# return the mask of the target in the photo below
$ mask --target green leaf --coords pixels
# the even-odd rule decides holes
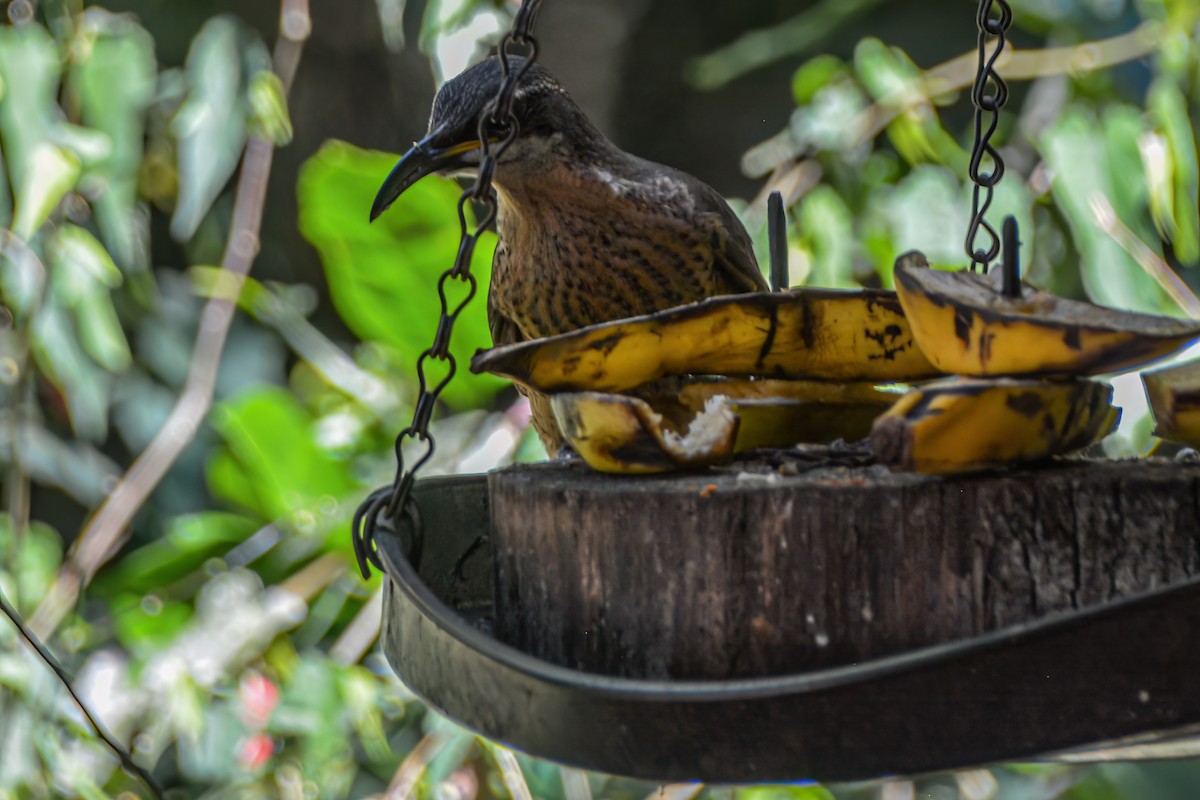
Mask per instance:
[[[109,403],[111,380],[107,373],[100,370],[84,355],[66,312],[54,297],[34,317],[31,327],[31,342],[34,359],[46,377],[63,395],[72,428],[80,438],[92,441],[103,441],[107,434],[108,426],[107,414]]]
[[[407,0],[376,0],[376,5],[379,17],[381,30],[385,45],[390,52],[397,53],[402,51],[405,45],[404,16]]]
[[[1092,112],[1076,105],[1067,109],[1057,122],[1042,135],[1040,149],[1048,166],[1055,177],[1052,186],[1053,197],[1067,218],[1076,248],[1081,258],[1080,270],[1089,297],[1099,304],[1153,313],[1170,307],[1162,290],[1111,237],[1099,228],[1091,204],[1094,195],[1099,192],[1109,199],[1120,218],[1129,225],[1138,213],[1129,207],[1130,199],[1117,195],[1113,176],[1131,169],[1140,170],[1140,155],[1127,153],[1128,146],[1122,137],[1107,138],[1105,129]]]
[[[126,593],[111,603],[110,610],[113,615],[114,631],[118,642],[137,657],[144,658],[162,650],[183,630],[193,615],[190,604],[169,600],[165,601],[154,595],[142,595]]]
[[[921,72],[902,50],[885,44],[877,38],[869,37],[860,41],[855,48],[854,57],[855,70],[862,84],[874,99],[892,108],[903,108],[926,101],[921,88]]]
[[[49,141],[62,147],[77,156],[83,166],[87,169],[91,169],[111,157],[113,152],[113,141],[104,133],[68,123],[59,123],[50,130]]]
[[[326,144],[302,169],[299,185],[300,230],[321,254],[333,302],[345,324],[361,339],[388,344],[411,364],[432,343],[440,311],[436,285],[440,275],[453,264],[460,240],[456,207],[459,191],[453,182],[430,176],[408,189],[392,208],[372,225],[368,219],[372,199],[397,159],[394,155],[360,150],[340,141]],[[460,368],[442,396],[454,408],[474,407],[486,402],[505,384],[491,375],[471,375],[465,366],[476,349],[490,346],[484,291],[489,279],[491,255],[495,245],[495,235],[485,234],[478,244],[471,269],[479,284],[479,293],[457,319],[451,348]]]
[[[146,593],[158,590],[201,569],[209,559],[222,556],[232,547],[242,542],[258,528],[257,522],[241,515],[216,511],[205,511],[173,518],[164,537],[125,554],[97,577],[93,587],[102,596],[112,596],[120,592]]]
[[[251,109],[251,130],[254,135],[271,142],[277,147],[285,145],[291,141],[293,134],[292,124],[289,115],[285,88],[279,77],[272,70],[261,70],[253,76],[248,91],[248,97]]]
[[[350,721],[370,761],[383,764],[391,755],[381,709],[381,685],[377,678],[367,669],[352,666],[339,671],[339,690]]]
[[[13,185],[19,187],[27,185],[26,172],[32,162],[34,148],[48,140],[59,115],[56,100],[60,69],[60,58],[57,46],[45,29],[38,25],[31,24],[20,26],[0,26],[0,80],[4,82],[5,92],[0,101],[0,134],[3,138],[3,149]]]
[[[64,224],[55,230],[47,246],[53,268],[53,282],[57,299],[72,310],[83,347],[96,363],[111,372],[123,372],[130,366],[132,359],[128,342],[112,302],[110,288],[120,285],[123,276],[102,244],[84,229],[70,224]]]
[[[490,4],[494,6],[499,4],[485,0],[429,0],[422,18],[418,41],[418,45],[422,52],[431,53],[436,37],[452,31],[468,22],[480,6]]]
[[[817,90],[810,103],[796,110],[791,117],[788,130],[794,141],[795,152],[799,153],[811,149],[841,153],[861,148],[857,134],[861,126],[862,113],[869,105],[869,101],[856,82],[848,76],[834,75],[826,85]]]
[[[1159,79],[1151,87],[1148,98],[1148,104],[1159,133],[1164,137],[1168,146],[1170,173],[1173,178],[1173,203],[1159,208],[1156,221],[1170,237],[1176,257],[1185,264],[1194,265],[1200,261],[1200,207],[1197,203],[1197,194],[1200,189],[1200,165],[1198,161],[1196,139],[1189,114],[1187,100],[1179,86],[1165,79]]]
[[[89,289],[81,289],[78,283],[85,283],[95,287],[112,288],[122,284],[122,274],[103,245],[86,229],[69,223],[57,227],[46,245],[53,267],[69,270],[69,278],[63,281],[56,280],[56,290],[64,301],[76,298]]]
[[[57,488],[83,506],[90,507],[97,505],[111,492],[111,487],[120,476],[121,470],[117,464],[97,450],[80,441],[64,441],[37,423],[29,423],[19,430],[22,463],[32,479],[43,486]]]
[[[74,187],[80,173],[80,162],[75,155],[54,144],[42,143],[33,147],[29,162],[22,171],[22,179],[18,186],[14,216],[13,233],[28,242],[37,232],[61,200]]]
[[[835,77],[846,73],[845,64],[837,57],[830,55],[820,55],[804,63],[795,73],[792,80],[792,89],[794,101],[798,106],[805,105],[812,101],[818,91],[831,82]]]
[[[276,519],[305,508],[324,496],[342,497],[356,488],[357,484],[351,477],[348,463],[324,451],[315,440],[315,418],[285,388],[265,387],[244,394],[235,400],[222,404],[214,416],[213,424],[225,443],[225,452],[239,467],[246,481],[245,487],[226,499],[244,504],[252,497],[251,507],[267,519]],[[229,486],[225,484],[212,486],[214,493]]]
[[[184,779],[194,785],[224,784],[232,779],[237,768],[237,761],[233,756],[236,744],[246,735],[246,728],[238,718],[232,705],[228,703],[214,703],[210,701],[205,704],[203,711],[203,722],[198,727],[199,737],[181,737],[176,740],[178,751],[178,768]]]
[[[256,490],[252,477],[246,468],[228,451],[220,450],[209,456],[205,470],[208,487],[213,496],[220,498],[234,507],[255,511],[263,518],[267,516]]]
[[[881,195],[877,211],[887,222],[893,248],[877,266],[883,272],[890,276],[895,256],[912,249],[922,250],[934,265],[961,265],[965,260],[963,242],[970,216],[970,205],[963,205],[961,184],[958,178],[945,168],[922,164],[915,168],[889,192]]]
[[[855,50],[854,63],[860,80],[871,96],[881,104],[896,111],[896,117],[887,127],[888,137],[897,151],[910,164],[929,162],[948,164],[957,173],[965,173],[969,158],[953,137],[943,127],[932,102],[925,94],[922,73],[903,51],[872,38],[861,40]]]
[[[4,577],[5,591],[11,599],[19,600],[19,610],[27,610],[35,608],[50,586],[62,561],[63,551],[62,538],[53,528],[38,522],[31,523],[20,539],[20,549],[16,550],[16,542],[11,515],[0,515],[0,577]],[[11,592],[11,583],[15,579],[17,592]]]
[[[172,131],[177,140],[179,180],[179,197],[171,224],[171,233],[176,239],[186,240],[192,237],[236,168],[246,139],[246,114],[244,94],[248,76],[269,67],[269,57],[260,41],[251,38],[233,17],[221,16],[208,20],[193,41],[185,65],[188,97],[172,122]]]
[[[106,291],[97,291],[83,295],[74,308],[76,326],[85,350],[97,364],[112,373],[123,373],[130,367],[132,360],[130,349],[110,294]]]
[[[811,267],[806,283],[816,286],[842,288],[850,288],[858,286],[853,278],[855,240],[852,214],[840,195],[831,187],[822,184],[811,192],[800,203],[797,213],[797,226],[804,236],[803,242],[809,253]]]
[[[16,318],[24,320],[40,303],[47,277],[45,268],[34,251],[27,244],[9,232],[0,233],[0,241],[4,242],[0,248],[0,297]]]
[[[113,14],[96,7],[89,7],[80,17],[71,45],[72,62],[68,70],[67,87],[70,98],[79,111],[81,121],[90,128],[104,133],[110,141],[111,152],[90,170],[88,176],[97,224],[116,261],[126,267],[143,267],[144,257],[139,243],[141,220],[136,212],[138,173],[144,147],[146,110],[154,97],[157,77],[153,38],[128,15]]]

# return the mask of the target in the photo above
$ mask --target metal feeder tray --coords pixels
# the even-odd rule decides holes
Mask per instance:
[[[1200,722],[1200,692],[1194,688],[1200,665],[1200,580],[973,638],[845,667],[769,678],[680,682],[633,680],[581,672],[540,661],[496,640],[488,632],[492,605],[487,476],[471,475],[418,480],[412,502],[425,534],[414,542],[412,525],[381,520],[376,541],[386,573],[383,618],[384,650],[397,675],[431,706],[483,735],[539,757],[588,770],[653,781],[760,782],[805,779],[841,781],[923,773],[1004,761],[1053,758],[1076,761],[1192,755],[1195,743],[1179,739]],[[1118,742],[1125,750],[1079,750]]]

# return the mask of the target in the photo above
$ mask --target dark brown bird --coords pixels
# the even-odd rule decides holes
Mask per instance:
[[[488,297],[489,328],[496,345],[549,336],[597,323],[648,313],[718,295],[767,290],[749,238],[737,217],[717,192],[689,174],[626,153],[605,138],[546,69],[535,64],[527,71],[514,96],[514,111],[519,124],[519,135],[498,162],[494,180],[499,200],[497,245]],[[435,98],[427,136],[405,154],[383,183],[370,213],[373,221],[407,188],[429,173],[454,174],[479,163],[479,117],[500,86],[501,68],[494,56],[444,84]],[[530,393],[534,425],[551,456],[564,444],[545,396]]]

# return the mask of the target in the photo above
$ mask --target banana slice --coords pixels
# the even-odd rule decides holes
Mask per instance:
[[[875,419],[889,408],[901,392],[865,382],[836,383],[815,381],[768,379],[753,380],[703,376],[659,380],[633,390],[632,395],[645,400],[671,424],[684,430],[715,396],[721,398],[740,420],[734,452],[766,447],[785,447],[800,443],[825,444],[836,440],[857,441],[867,436]]]
[[[681,433],[668,427],[665,420],[644,400],[632,396],[594,392],[560,393],[551,397],[551,404],[560,428],[568,442],[589,466],[601,472],[628,474],[654,473],[689,467],[696,468],[722,462],[733,455],[738,419],[720,398],[713,398],[706,409]]]
[[[1082,379],[1058,382],[1021,379],[948,379],[912,389],[874,423],[870,443],[878,461],[895,469],[931,473],[952,473],[988,469],[1011,463],[1032,461],[1075,451],[1103,438],[1117,426],[1121,410],[1111,405],[1112,387],[1106,384]]]
[[[1154,433],[1161,438],[1185,444],[1194,448],[1200,447],[1200,361],[1193,361],[1141,375],[1146,393],[1157,424]]]
[[[560,428],[571,445],[594,470],[615,473],[643,473],[702,467],[727,461],[736,453],[763,447],[787,447],[802,443],[828,443],[840,438],[857,441],[868,435],[873,421],[891,405],[897,395],[868,384],[827,384],[804,381],[691,379],[662,381],[636,389],[635,395],[583,392],[551,395],[551,404]]]
[[[543,392],[570,391],[622,392],[665,376],[689,374],[807,378],[836,381],[907,382],[939,374],[916,346],[895,293],[881,290],[800,289],[786,292],[760,293],[720,297],[647,315],[591,326],[561,335],[477,352],[471,363],[473,372],[490,371]]]
[[[933,364],[944,372],[972,376],[1013,375],[1091,375],[1124,371],[1161,359],[1200,339],[1200,322],[1127,312],[1058,297],[1024,284],[1020,298],[1007,298],[999,292],[999,276],[932,270],[922,253],[912,252],[898,258],[894,273],[898,295],[917,342]]]

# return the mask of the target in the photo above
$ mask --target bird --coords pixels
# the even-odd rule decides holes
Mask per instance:
[[[530,64],[512,96],[518,133],[497,162],[493,179],[498,201],[496,226],[498,236],[487,299],[488,325],[495,346],[556,335],[591,325],[654,312],[720,295],[768,291],[746,230],[721,194],[692,175],[624,152],[600,131],[550,72],[538,63]],[[426,135],[402,156],[380,187],[369,214],[372,221],[390,207],[408,187],[429,174],[456,176],[478,167],[480,159],[479,121],[499,89],[504,74],[498,57],[492,56],[443,84],[435,96]],[[552,458],[566,445],[546,396],[525,387],[517,387],[530,397],[532,424]],[[526,68],[522,58],[509,57],[511,70]]]

